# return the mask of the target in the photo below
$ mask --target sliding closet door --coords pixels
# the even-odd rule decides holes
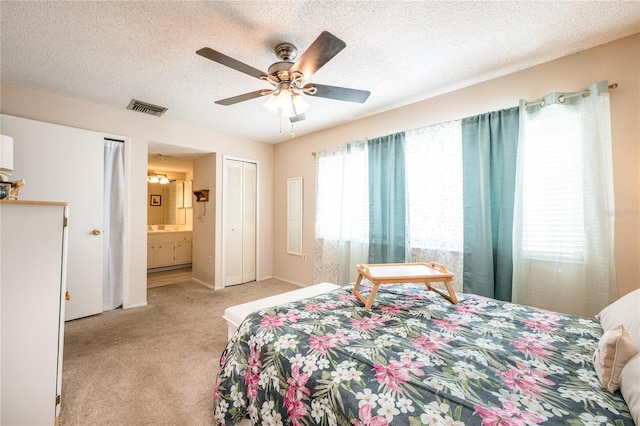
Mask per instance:
[[[224,168],[225,172],[224,179],[223,202],[223,227],[224,231],[223,250],[223,285],[228,286],[256,280],[256,214],[257,182],[257,164],[237,160],[225,159]]]
[[[243,203],[242,210],[243,223],[242,234],[243,238],[242,257],[242,283],[253,281],[256,279],[256,220],[257,179],[257,165],[254,163],[243,163],[243,188],[242,199]]]
[[[71,296],[65,307],[65,320],[102,313],[103,287],[103,206],[104,134],[10,116],[2,115],[2,133],[14,137],[14,170],[12,179],[24,178],[26,183],[19,193],[20,199],[29,200],[69,202],[67,290]],[[33,266],[38,268],[38,259],[32,259]]]

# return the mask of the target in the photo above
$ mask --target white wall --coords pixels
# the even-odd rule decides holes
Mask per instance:
[[[273,145],[254,142],[200,128],[191,127],[162,118],[150,116],[128,110],[108,107],[85,101],[9,84],[2,82],[1,89],[0,113],[57,124],[127,136],[131,139],[126,148],[126,171],[129,181],[129,193],[127,217],[130,232],[128,286],[125,290],[124,307],[146,305],[146,241],[147,219],[147,146],[149,141],[192,148],[217,153],[219,159],[223,154],[254,158],[261,162],[261,179],[260,209],[263,214],[260,228],[261,256],[259,263],[260,278],[272,277],[272,258],[273,218],[272,214],[274,151]],[[215,253],[221,253],[220,233],[215,234]],[[215,282],[221,282],[219,260],[216,259]],[[220,204],[222,191],[215,191],[215,200],[211,203]],[[216,183],[221,184],[221,166],[216,169]],[[216,223],[220,222],[220,209],[216,209]]]
[[[601,80],[618,83],[619,87],[611,92],[611,105],[615,198],[617,214],[616,218],[615,255],[620,295],[640,287],[640,151],[640,34],[632,36],[519,72],[436,97],[398,109],[276,145],[275,161],[278,166],[275,171],[274,275],[290,282],[312,284],[315,207],[315,166],[312,152],[339,146],[349,141],[381,136],[404,130],[413,129],[518,105],[520,98],[534,100],[552,91],[575,91]],[[303,249],[308,255],[308,262],[286,253],[286,178],[303,175],[304,187]]]

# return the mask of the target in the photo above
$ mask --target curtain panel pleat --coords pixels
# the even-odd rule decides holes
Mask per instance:
[[[405,155],[404,150],[405,132],[394,134],[369,140],[368,144],[369,166],[369,247],[368,262],[372,264],[381,263],[405,263],[406,231],[406,210]]]
[[[513,214],[519,123],[519,108],[516,107],[462,119],[464,238],[464,257],[463,280],[464,291],[506,301],[511,301],[512,283],[512,236]]]

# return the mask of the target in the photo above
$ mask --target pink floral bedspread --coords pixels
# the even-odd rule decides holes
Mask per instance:
[[[634,424],[620,392],[610,393],[599,383],[592,365],[592,356],[603,330],[595,320],[555,313],[466,294],[459,294],[459,304],[454,305],[422,285],[382,285],[371,310],[366,310],[352,294],[350,285],[324,295],[254,313],[245,320],[223,354],[214,397],[214,415],[219,424],[235,424],[247,416],[254,424],[329,425],[439,425]]]

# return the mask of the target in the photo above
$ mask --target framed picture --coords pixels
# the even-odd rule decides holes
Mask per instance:
[[[161,195],[150,195],[150,205],[153,206],[161,206]]]

